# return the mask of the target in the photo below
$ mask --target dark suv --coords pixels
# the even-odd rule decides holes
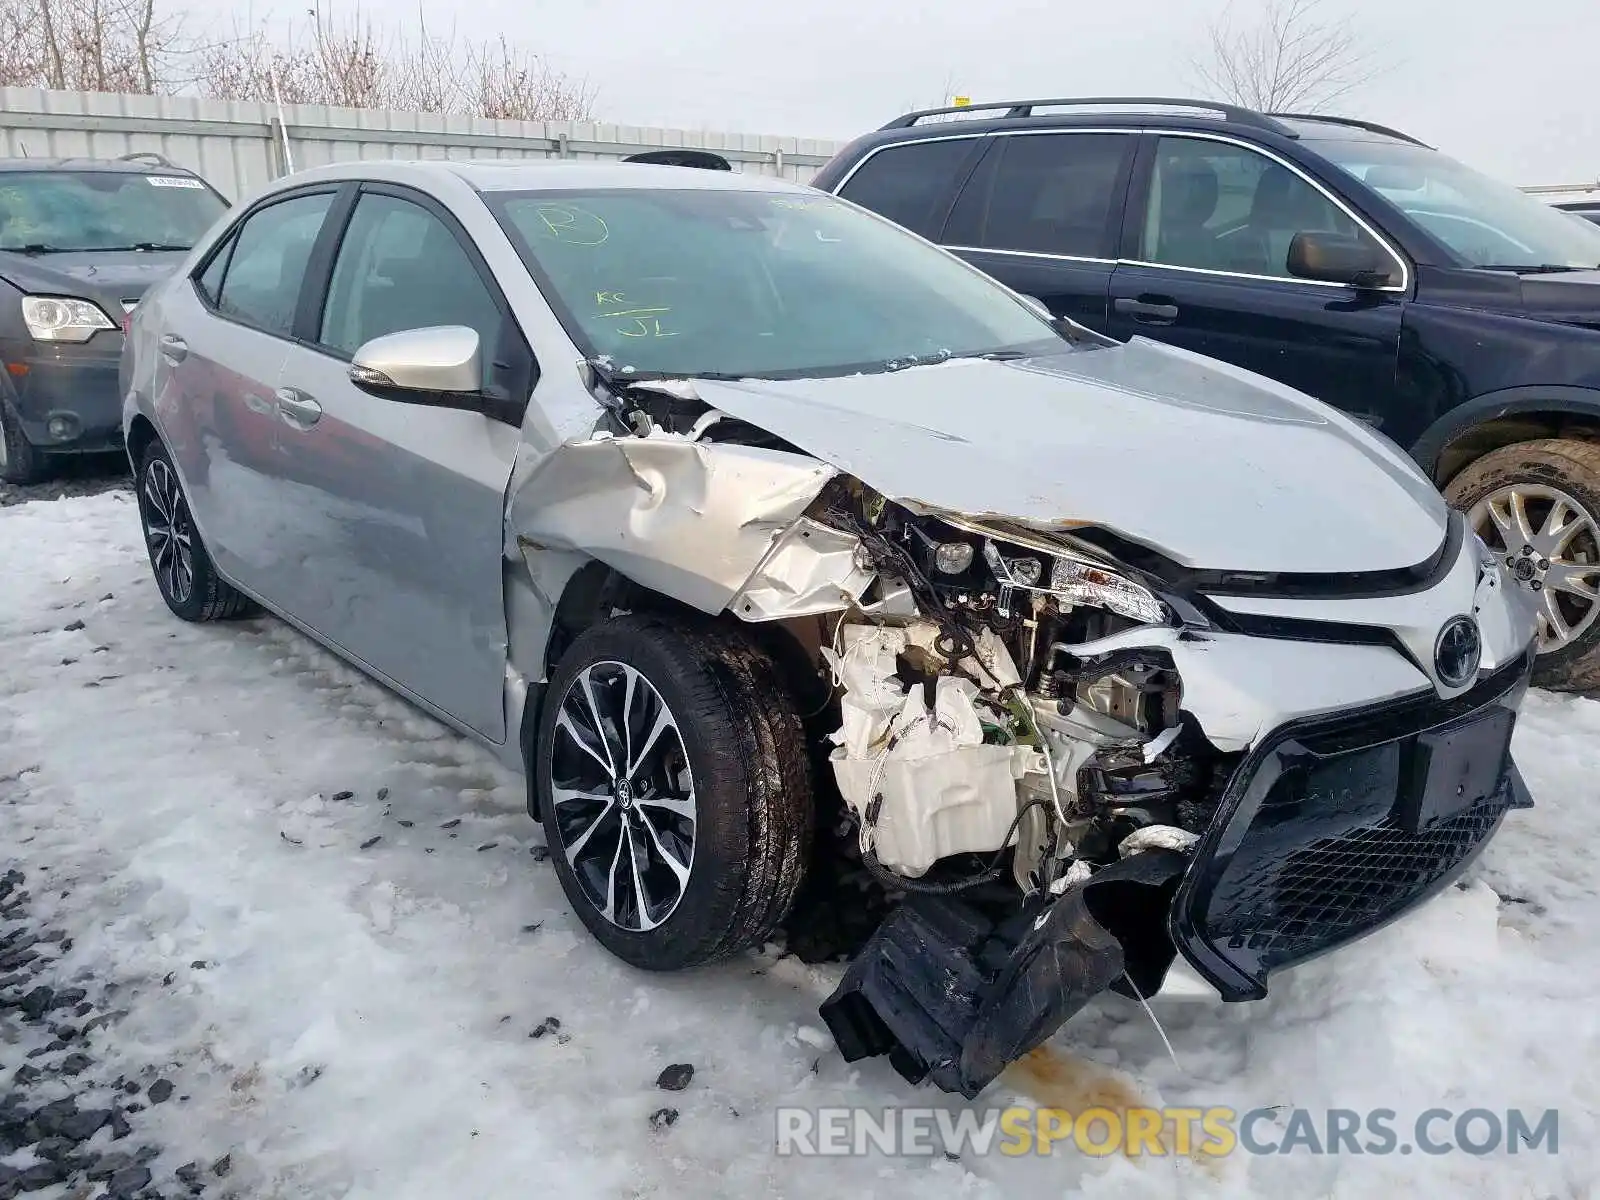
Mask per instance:
[[[59,455],[120,447],[122,406],[117,381],[125,319],[148,287],[178,267],[196,240],[227,210],[227,203],[199,177],[152,153],[115,160],[73,159],[0,159],[0,433],[0,479],[21,484],[43,480]]]
[[[1120,340],[1142,335],[1267,375],[1361,418],[1409,450],[1471,521],[1513,576],[1541,596],[1539,680],[1551,686],[1600,687],[1600,229],[1469,169],[1403,133],[1361,121],[1325,116],[1273,115],[1207,102],[1140,98],[1010,102],[910,113],[849,144],[812,181],[942,244],[1058,315]],[[1318,536],[1341,537],[1336,511]]]

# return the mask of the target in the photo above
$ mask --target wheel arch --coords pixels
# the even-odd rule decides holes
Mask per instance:
[[[590,560],[569,578],[556,601],[543,653],[540,682],[529,682],[518,735],[529,783],[528,812],[537,820],[540,816],[533,779],[534,750],[549,680],[565,653],[584,631],[624,613],[648,612],[673,619],[687,626],[719,626],[743,637],[771,661],[788,692],[805,713],[817,707],[819,681],[815,671],[814,628],[822,618],[752,622],[743,621],[727,610],[712,615],[640,584],[598,560]]]
[[[1600,441],[1600,390],[1565,386],[1520,386],[1481,395],[1457,407],[1436,420],[1413,446],[1412,455],[1441,489],[1465,468],[1486,453],[1520,442],[1549,438]]]
[[[161,438],[153,422],[144,413],[138,413],[132,418],[127,429],[125,449],[132,469],[136,472],[141,458],[148,447]]]

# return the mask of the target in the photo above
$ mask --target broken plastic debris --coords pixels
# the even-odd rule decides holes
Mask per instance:
[[[1197,834],[1174,826],[1160,825],[1147,825],[1130,834],[1119,843],[1119,854],[1124,858],[1149,850],[1166,850],[1188,852],[1200,840]]]

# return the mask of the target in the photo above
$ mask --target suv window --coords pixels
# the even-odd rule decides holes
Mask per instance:
[[[963,137],[892,146],[870,156],[852,175],[838,194],[924,236],[937,237],[935,206],[955,184],[957,173],[974,149],[975,138]]]
[[[1287,263],[1290,245],[1297,233],[1313,231],[1332,233],[1376,247],[1372,237],[1325,195],[1295,172],[1252,149],[1221,142],[1174,136],[1159,139],[1141,242],[1140,259],[1150,263],[1290,279]]]
[[[219,196],[194,176],[105,170],[20,171],[0,173],[0,251],[36,246],[61,251],[163,249],[188,250],[227,209]]]
[[[943,240],[952,245],[1098,258],[1114,257],[1113,211],[1121,208],[1116,186],[1135,140],[1130,134],[1064,133],[1002,136],[991,152],[999,161],[980,170],[955,206]]]
[[[406,330],[445,325],[465,325],[479,332],[485,371],[490,369],[503,321],[499,303],[450,229],[433,213],[410,201],[383,194],[365,194],[359,200],[339,248],[321,326],[320,342],[347,357],[372,338]]]
[[[290,336],[299,295],[312,250],[333,197],[331,192],[296,196],[270,205],[248,217],[236,234],[217,299],[218,311],[269,333]],[[211,283],[209,270],[201,277],[204,285]]]

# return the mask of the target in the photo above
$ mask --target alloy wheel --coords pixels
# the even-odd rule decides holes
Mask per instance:
[[[1600,528],[1582,505],[1560,489],[1543,484],[1517,483],[1494,490],[1472,507],[1468,518],[1513,579],[1539,597],[1538,636],[1541,654],[1559,650],[1585,634],[1600,616]]]
[[[606,661],[592,664],[575,676],[560,701],[550,762],[550,797],[562,850],[583,895],[607,921],[627,931],[644,932],[663,924],[682,900],[693,865],[696,822],[694,783],[681,733],[669,706],[645,676],[628,664]]]
[[[179,482],[169,464],[158,458],[148,464],[140,497],[146,537],[153,567],[159,583],[170,599],[177,604],[187,603],[194,585],[193,546],[193,525]]]

